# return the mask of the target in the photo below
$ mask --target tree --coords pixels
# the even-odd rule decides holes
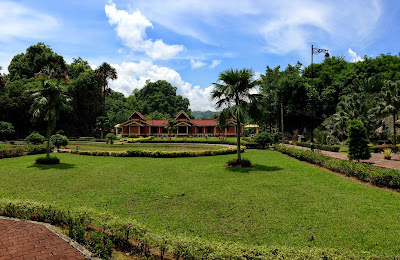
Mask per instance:
[[[7,135],[11,135],[15,133],[15,132],[14,128],[12,124],[8,122],[0,121],[0,133],[2,136],[3,143],[5,140],[5,136]]]
[[[104,116],[101,116],[96,119],[96,126],[100,128],[101,132],[101,139],[103,139],[104,134],[104,130],[110,128],[110,123],[108,117]]]
[[[33,132],[25,138],[25,140],[28,144],[29,143],[36,145],[43,144],[43,143],[45,139],[45,137],[36,132]]]
[[[57,147],[57,152],[59,152],[59,148],[62,146],[64,146],[68,145],[69,141],[67,137],[63,135],[59,134],[54,134],[56,135],[51,136],[51,141],[53,144],[53,145]]]
[[[50,138],[51,132],[55,129],[58,118],[61,111],[66,111],[70,110],[69,102],[70,100],[66,95],[64,91],[63,85],[56,79],[50,79],[40,75],[39,79],[40,83],[40,88],[35,91],[32,95],[34,99],[32,104],[31,111],[35,120],[42,118],[47,124],[46,136],[47,142],[46,157],[50,159]]]
[[[224,110],[220,112],[222,113],[216,114],[214,114],[213,117],[217,122],[217,127],[219,131],[219,135],[221,131],[224,131],[223,136],[224,139],[225,137],[225,129],[229,127],[229,124],[227,123],[231,116],[230,117],[229,111]]]
[[[272,143],[272,139],[268,132],[261,132],[256,136],[254,141],[261,145],[264,151],[266,145]]]
[[[349,136],[348,141],[349,148],[348,157],[350,159],[354,159],[358,161],[360,161],[360,159],[368,159],[371,157],[368,145],[369,141],[368,141],[366,129],[363,123],[359,120],[351,120],[348,127],[348,132]]]
[[[250,69],[242,69],[240,70],[232,68],[220,73],[218,79],[220,83],[214,83],[214,87],[211,93],[211,99],[216,101],[216,107],[217,109],[225,107],[231,110],[235,116],[237,123],[237,159],[239,164],[241,161],[240,139],[241,131],[241,117],[245,109],[249,110],[258,101],[261,96],[257,94],[251,94],[250,92],[259,82],[253,79],[254,75],[253,71]]]
[[[395,82],[389,81],[385,81],[381,94],[381,103],[379,107],[382,114],[392,115],[393,119],[393,143],[395,146],[397,142],[396,133],[396,120],[397,112],[399,111],[400,107],[400,81]]]
[[[165,127],[166,131],[168,132],[168,136],[171,141],[171,133],[175,131],[176,129],[175,122],[176,121],[172,119],[168,119],[166,124]]]
[[[109,64],[105,62],[103,64],[98,67],[95,71],[97,78],[98,83],[101,89],[101,92],[103,96],[103,106],[104,116],[105,114],[105,102],[107,94],[111,91],[108,84],[108,80],[116,80],[117,78],[117,73],[115,68],[114,68]]]

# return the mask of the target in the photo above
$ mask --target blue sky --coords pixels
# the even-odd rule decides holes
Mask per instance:
[[[252,68],[256,74],[264,73],[267,65],[273,67],[280,65],[284,68],[299,61],[306,66],[310,64],[311,44],[319,48],[328,49],[331,55],[345,56],[348,61],[354,62],[361,59],[366,55],[370,57],[390,53],[397,56],[400,51],[400,3],[395,0],[338,0],[334,1],[320,0],[282,0],[278,1],[266,0],[218,0],[115,0],[111,1],[95,0],[71,0],[67,1],[41,0],[18,0],[10,1],[0,0],[1,17],[0,63],[5,73],[13,55],[25,52],[26,48],[38,42],[44,42],[71,63],[73,58],[81,57],[86,60],[94,67],[104,62],[112,64],[117,70],[119,78],[110,84],[113,89],[128,95],[136,88],[142,88],[148,78],[153,81],[163,79],[168,81],[178,88],[178,94],[189,98],[192,110],[215,110],[213,103],[209,99],[212,83],[216,81],[220,72],[230,68]],[[322,54],[314,57],[314,62],[319,62],[324,58]]]

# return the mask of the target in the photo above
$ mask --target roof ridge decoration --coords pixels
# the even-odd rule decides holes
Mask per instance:
[[[139,117],[146,121],[147,121],[147,118],[142,114],[138,111],[134,111],[130,116],[129,118],[130,118],[135,114],[139,115]]]
[[[190,118],[187,113],[183,110],[181,110],[176,114],[175,119],[176,121],[180,115],[183,114],[184,114],[187,119],[190,120]]]

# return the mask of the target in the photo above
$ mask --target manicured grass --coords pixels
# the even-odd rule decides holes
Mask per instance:
[[[348,146],[342,146],[339,151],[341,153],[346,153],[347,155],[349,148]]]
[[[168,144],[158,144],[148,143],[150,144],[145,143],[141,144],[142,143],[122,144],[124,145],[119,144],[115,144],[111,145],[112,144],[98,143],[91,143],[71,142],[68,146],[69,149],[75,150],[78,145],[80,150],[88,150],[93,151],[91,150],[108,151],[125,151],[129,149],[134,149],[152,151],[197,151],[214,150],[223,149],[227,147],[212,145],[190,145]]]
[[[227,168],[222,166],[227,160],[236,157],[232,155],[207,157],[165,159],[157,158],[123,158],[82,156],[66,154],[58,154],[62,164],[50,166],[33,165],[34,159],[39,156],[29,156],[0,160],[0,198],[31,200],[53,204],[64,208],[85,207],[101,212],[109,212],[121,216],[134,218],[151,230],[189,236],[199,236],[206,239],[222,241],[232,241],[255,245],[272,245],[281,246],[333,248],[400,254],[400,194],[367,186],[353,182],[273,151],[249,150],[242,156],[250,159],[256,167],[250,168]]]

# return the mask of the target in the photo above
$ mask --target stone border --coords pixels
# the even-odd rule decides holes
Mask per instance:
[[[20,221],[29,223],[34,224],[38,224],[44,226],[54,234],[59,237],[82,254],[86,258],[92,260],[101,260],[101,258],[95,257],[93,255],[87,248],[81,245],[69,237],[65,234],[61,232],[48,223],[46,223],[34,221],[22,219],[5,217],[0,215],[0,219],[8,220],[13,221]]]

